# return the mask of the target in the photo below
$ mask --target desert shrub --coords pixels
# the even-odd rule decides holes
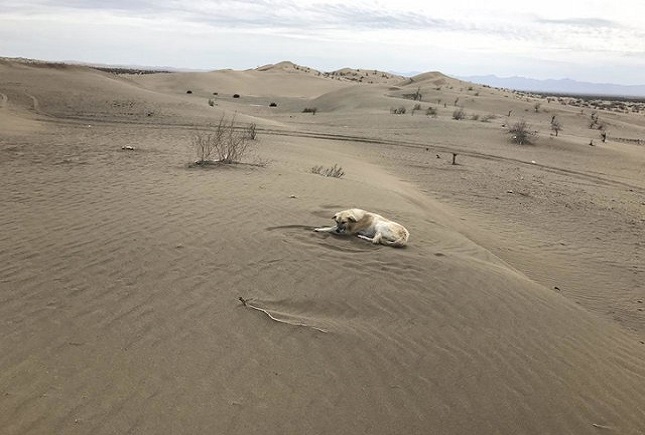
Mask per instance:
[[[518,121],[509,128],[508,133],[510,134],[511,142],[521,145],[527,144],[531,144],[537,136],[536,132],[532,130],[530,125],[523,119],[521,119]]]
[[[252,123],[247,127],[246,132],[248,139],[253,140],[255,140],[257,136],[256,125],[255,123]]]
[[[437,117],[438,113],[436,109],[434,107],[430,106],[426,109],[426,115],[428,116]]]
[[[311,167],[311,172],[317,174],[327,177],[341,178],[345,174],[342,168],[336,164],[331,167],[325,169],[322,165],[318,166]]]
[[[563,129],[561,123],[557,120],[555,116],[553,116],[551,121],[550,126],[551,130],[554,132],[556,137],[558,136],[560,130],[561,131]]]
[[[272,101],[269,105],[269,107],[277,107],[277,103],[273,102]]]
[[[459,107],[453,111],[452,118],[456,120],[461,120],[465,118],[466,117],[466,113],[462,107]]]
[[[236,125],[235,116],[228,121],[223,114],[218,124],[212,132],[198,132],[193,135],[191,142],[198,159],[194,165],[202,166],[217,163],[228,164],[241,162],[249,150],[250,140],[248,129],[241,128]]]
[[[192,94],[192,90],[188,90],[187,89],[186,94]]]
[[[397,114],[397,115],[406,113],[406,109],[404,106],[400,106],[397,108],[391,108],[390,111],[391,114]]]
[[[472,114],[470,118],[471,120],[475,121],[479,120],[479,114]]]
[[[408,99],[410,99],[416,101],[421,101],[422,99],[422,95],[420,92],[420,88],[416,88],[418,89],[414,92],[416,93],[407,94],[403,94],[402,97]]]
[[[421,104],[417,103],[418,104],[415,104],[412,110],[414,111],[421,110]]]
[[[303,113],[312,113],[312,115],[315,115],[317,111],[317,108],[315,107],[308,107],[303,109]]]
[[[240,98],[240,95],[239,94],[235,94],[234,93],[233,98]]]
[[[208,100],[208,102],[209,106],[213,107],[215,104],[215,102],[212,98]]]
[[[481,122],[491,122],[489,121],[496,118],[496,115],[492,114],[488,114],[481,117]]]

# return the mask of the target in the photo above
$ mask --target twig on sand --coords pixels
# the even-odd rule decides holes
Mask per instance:
[[[244,307],[246,307],[262,312],[268,316],[272,320],[281,323],[297,326],[307,327],[316,330],[320,332],[327,333],[328,331],[315,326],[306,324],[301,322],[290,321],[278,318],[273,315],[268,311],[254,305],[250,304],[250,299],[246,299],[242,297],[238,298]]]

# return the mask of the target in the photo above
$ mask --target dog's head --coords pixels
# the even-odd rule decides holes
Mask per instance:
[[[333,219],[336,223],[337,233],[351,232],[352,226],[361,218],[358,215],[357,210],[349,209],[336,213],[333,217]]]

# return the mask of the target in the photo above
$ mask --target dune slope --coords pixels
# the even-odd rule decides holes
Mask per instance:
[[[266,166],[242,165],[190,169],[185,165],[195,157],[187,144],[196,127],[157,119],[123,123],[118,112],[95,112],[93,103],[84,104],[83,119],[94,119],[90,126],[65,116],[43,115],[17,103],[8,84],[0,92],[9,96],[0,119],[23,118],[25,127],[0,134],[1,175],[0,302],[0,369],[0,429],[7,434],[44,433],[286,433],[587,434],[591,433],[642,434],[645,429],[645,349],[633,332],[544,284],[495,250],[495,243],[511,243],[477,224],[483,209],[440,195],[455,187],[453,181],[433,175],[432,192],[403,161],[431,164],[400,149],[429,154],[425,149],[325,137],[319,131],[352,121],[351,113],[271,116],[253,147]],[[355,206],[374,210],[405,225],[411,231],[410,244],[405,250],[373,245],[358,239],[311,232],[312,227],[329,224],[335,211]],[[142,92],[205,129],[206,123],[191,103],[177,106],[173,96],[124,83],[118,92]],[[340,163],[347,174],[339,180],[310,173],[311,165]],[[354,111],[358,119],[384,121],[366,126],[387,138],[386,120],[402,118]],[[57,107],[58,98],[32,85],[42,107]],[[91,98],[109,98],[106,90]]]

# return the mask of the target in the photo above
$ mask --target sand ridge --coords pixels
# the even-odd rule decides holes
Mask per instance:
[[[0,362],[0,427],[3,433],[482,433],[643,433],[645,386],[641,276],[642,156],[634,145],[588,147],[582,122],[558,139],[543,138],[535,147],[519,149],[505,142],[498,124],[451,120],[448,106],[434,119],[421,114],[390,115],[389,105],[413,104],[378,85],[363,84],[328,90],[338,101],[313,116],[294,109],[328,97],[298,90],[290,72],[270,79],[293,84],[292,110],[260,111],[255,100],[223,98],[212,108],[204,95],[186,95],[179,75],[176,84],[160,86],[156,77],[121,78],[82,69],[69,70],[1,65],[0,92],[8,97],[0,110],[0,123],[23,119],[23,127],[0,133],[2,177],[0,257],[2,335]],[[234,108],[242,122],[256,122],[260,131],[255,153],[266,166],[238,165],[206,169],[186,167],[195,158],[188,141],[196,129],[206,129]],[[310,230],[330,223],[335,211],[355,206],[376,211],[405,225],[411,232],[409,247],[398,250]],[[339,180],[310,173],[311,166],[340,164],[347,174]],[[478,110],[503,112],[508,99],[491,91]],[[628,134],[638,134],[642,126],[630,116],[621,118]],[[156,114],[110,105],[113,99],[129,101]],[[459,89],[435,91],[434,84],[423,92],[452,99]],[[247,72],[226,72],[240,82],[251,81]],[[576,120],[576,109],[558,108],[565,119]],[[239,297],[291,325],[243,305]],[[450,148],[459,151],[457,167],[450,165]],[[519,100],[514,111],[530,104]]]

